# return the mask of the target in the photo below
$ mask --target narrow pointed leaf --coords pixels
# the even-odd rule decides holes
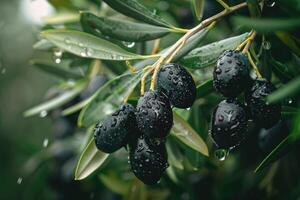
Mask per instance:
[[[289,149],[291,145],[293,141],[293,140],[291,136],[288,136],[276,147],[274,149],[271,153],[267,155],[267,156],[258,166],[255,170],[255,174],[256,173],[260,171],[273,162],[279,159],[283,152],[288,150],[288,147]]]
[[[241,42],[245,40],[248,34],[249,33],[245,33],[243,34],[238,36],[232,37],[219,41],[197,48],[193,50],[189,53],[183,58],[181,59],[181,63],[187,67],[190,68],[194,69],[198,69],[208,67],[214,65],[216,62],[221,53],[225,50],[231,49],[235,49]]]
[[[141,72],[134,74],[131,73],[122,75],[112,80],[107,83],[96,92],[93,96],[93,98],[85,108],[81,111],[78,122],[80,126],[84,126],[87,127],[105,118],[109,114],[113,112],[121,105],[124,100],[134,89],[139,82],[142,74]]]
[[[213,81],[211,78],[210,80],[208,80],[198,86],[197,87],[197,99],[200,98],[201,98],[213,92],[214,92]]]
[[[31,64],[44,71],[48,73],[64,79],[78,79],[83,78],[83,76],[65,68],[65,67],[59,64],[57,64],[53,62],[41,60],[31,60],[30,64]]]
[[[206,156],[210,155],[209,154],[208,149],[206,144],[203,140],[191,126],[179,116],[175,113],[173,113],[173,117],[174,123],[171,133],[177,138],[185,144],[191,148],[197,151]]]
[[[234,24],[238,26],[242,26],[246,29],[254,29],[258,32],[267,33],[272,33],[275,31],[295,30],[300,27],[300,17],[290,18],[252,18],[241,16],[235,16],[231,18],[233,23]]]
[[[41,32],[41,36],[45,38],[57,46],[75,55],[83,57],[100,59],[107,60],[128,60],[148,58],[150,56],[145,56],[139,55],[129,52],[114,44],[106,40],[97,37],[90,34],[78,31],[70,30],[49,30]]]
[[[63,105],[72,99],[80,93],[85,87],[85,82],[80,82],[82,83],[77,84],[74,88],[64,92],[64,93],[52,99],[47,101],[28,110],[24,112],[24,116],[27,117],[35,115],[45,111],[49,111],[59,107]]]
[[[203,16],[204,7],[205,3],[205,0],[192,0],[193,8],[195,9],[193,9],[196,16],[198,20],[201,20]]]
[[[275,103],[283,100],[283,99],[292,97],[297,96],[300,92],[299,88],[300,86],[300,75],[289,82],[283,85],[275,91],[272,93],[267,97],[267,101],[270,103]]]
[[[94,140],[92,138],[80,156],[79,161],[78,161],[75,173],[75,180],[81,180],[87,177],[100,167],[108,157],[109,155],[98,150],[95,145]]]
[[[169,23],[163,20],[162,18],[155,14],[155,12],[151,11],[143,5],[138,2],[139,1],[133,0],[104,0],[105,3],[115,10],[125,15],[136,19],[150,24],[167,27],[173,27]]]
[[[90,29],[99,30],[102,34],[113,38],[118,39],[123,41],[138,42],[156,39],[166,35],[170,33],[170,29],[165,28],[163,27],[145,24],[120,20],[101,17],[97,17],[97,16],[90,13],[81,13],[81,23],[87,25]]]

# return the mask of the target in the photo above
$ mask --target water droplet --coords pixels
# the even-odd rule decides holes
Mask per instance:
[[[61,58],[55,58],[55,60],[54,60],[56,64],[60,64],[61,62]]]
[[[49,139],[47,138],[46,137],[43,141],[43,147],[46,148],[47,147],[49,143]]]
[[[41,118],[45,118],[48,114],[49,113],[45,110],[41,111],[39,115]]]
[[[218,67],[215,71],[216,74],[221,74],[222,72],[223,71],[219,68]]]
[[[83,47],[84,46],[83,43],[78,43],[79,47]]]
[[[67,45],[70,44],[71,44],[71,42],[70,38],[66,37],[64,40],[64,41]]]
[[[268,7],[274,7],[276,3],[275,1],[267,1],[266,4]]]
[[[89,58],[90,57],[92,56],[94,52],[93,49],[89,48],[86,48],[86,54]]]
[[[6,72],[6,68],[2,67],[4,68],[1,68],[1,74],[5,74]]]
[[[262,44],[264,49],[266,50],[270,50],[271,48],[271,43],[268,41],[264,41],[263,44]]]
[[[187,112],[188,111],[192,108],[188,107],[190,108],[186,108]]]
[[[291,100],[290,98],[288,101],[288,104],[292,104],[293,102],[292,98]]]
[[[55,49],[54,52],[54,56],[59,57],[61,57],[63,53],[64,52],[60,49]]]
[[[219,149],[215,151],[215,157],[220,161],[225,161],[225,160],[229,153],[229,151],[225,149]]]
[[[129,48],[133,48],[135,46],[135,42],[131,42],[123,41],[122,43],[125,47]]]
[[[24,178],[20,177],[17,179],[17,184],[21,185],[20,184],[22,183],[23,179]]]
[[[157,10],[155,8],[152,13],[154,15],[158,14],[157,13]]]

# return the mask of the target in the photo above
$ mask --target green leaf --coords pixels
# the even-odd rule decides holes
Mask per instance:
[[[275,103],[280,101],[286,98],[294,97],[295,96],[299,94],[300,90],[299,91],[300,83],[300,75],[289,82],[283,85],[275,91],[268,96],[267,98],[267,102],[270,103]]]
[[[271,153],[267,155],[267,156],[258,166],[255,170],[255,173],[259,172],[271,163],[279,159],[282,154],[282,152],[286,151],[291,145],[294,140],[292,139],[291,135],[289,135],[278,145],[273,149]]]
[[[127,192],[123,198],[125,200],[147,200],[147,192],[145,184],[144,184],[140,181],[138,179],[134,179]]]
[[[277,77],[283,82],[287,82],[293,78],[293,74],[290,72],[288,67],[282,63],[272,58],[273,59],[269,59],[269,61],[272,67],[272,70]]]
[[[55,47],[52,43],[45,39],[42,39],[40,40],[33,45],[33,48],[37,50],[40,50],[47,51]]]
[[[92,99],[92,96],[82,101],[67,108],[62,111],[62,115],[65,116],[72,114],[80,110],[86,106]]]
[[[75,180],[81,180],[87,177],[101,166],[107,158],[108,158],[109,154],[104,153],[98,150],[95,145],[94,140],[95,139],[91,139],[87,146],[85,148],[80,156],[79,160],[76,167],[75,174]]]
[[[57,46],[69,52],[82,57],[93,58],[107,60],[125,60],[142,59],[154,56],[144,56],[131,53],[114,44],[110,42],[87,33],[82,32],[78,31],[68,30],[48,30],[41,32],[41,36],[45,38]]]
[[[39,105],[36,106],[24,112],[24,116],[27,117],[39,114],[42,112],[49,111],[59,107],[63,105],[68,102],[75,97],[85,88],[86,84],[85,82],[79,82],[74,88],[66,91],[60,95]]]
[[[150,24],[172,28],[173,26],[172,25],[165,21],[153,12],[148,9],[137,1],[135,0],[104,0],[105,3],[115,10],[125,15],[136,19]]]
[[[209,94],[215,91],[214,87],[213,86],[213,80],[212,79],[205,81],[205,82],[198,86],[197,87],[197,97],[196,97],[197,99],[200,98],[204,97]]]
[[[275,33],[278,38],[287,46],[296,54],[299,56],[300,56],[300,49],[294,37],[290,34],[286,32],[283,32],[279,31]]]
[[[171,166],[173,166],[181,170],[183,170],[184,169],[183,162],[184,161],[182,153],[179,150],[179,149],[168,140],[166,144],[166,148],[168,155],[168,162],[169,162]]]
[[[171,30],[163,27],[150,25],[146,24],[131,22],[118,19],[111,19],[102,17],[98,17],[90,13],[81,13],[81,23],[89,27],[89,29],[93,29],[97,32],[101,32],[104,35],[117,39],[124,41],[139,42],[144,41],[151,40],[162,37],[168,34]]]
[[[206,144],[203,140],[191,126],[179,116],[175,113],[173,113],[173,117],[174,123],[173,127],[171,131],[172,135],[173,135],[185,144],[191,148],[197,151],[206,156],[210,155],[209,154],[208,149]]]
[[[62,64],[57,64],[53,62],[35,59],[30,61],[30,64],[35,66],[43,71],[64,79],[78,79],[83,78],[83,76],[65,68],[65,66],[60,65]]]
[[[196,69],[198,69],[208,67],[214,65],[216,62],[221,53],[225,50],[231,49],[235,49],[241,42],[245,40],[248,34],[249,33],[245,33],[243,34],[238,36],[232,37],[219,41],[197,48],[193,50],[184,57],[181,61],[182,64],[189,68]]]
[[[208,27],[203,29],[197,33],[187,40],[187,41],[183,48],[182,47],[174,57],[172,62],[174,62],[178,61],[184,56],[187,54],[193,49],[198,46],[200,42],[204,39],[208,32],[214,26],[210,26]],[[158,58],[150,58],[139,62],[135,65],[138,68],[136,69],[140,69],[146,66],[153,64],[157,59]],[[158,53],[160,53],[161,54],[165,52],[168,48],[167,48]]]
[[[85,126],[87,127],[105,118],[109,114],[113,112],[121,105],[124,100],[134,89],[139,82],[142,74],[141,72],[135,74],[131,73],[126,74],[119,76],[112,80],[107,83],[103,86],[93,95],[93,99],[91,101],[81,112],[79,116],[78,122],[79,126]]]
[[[73,13],[68,12],[64,13],[60,13],[50,16],[43,17],[43,21],[47,24],[55,25],[56,24],[62,24],[78,22],[79,20],[79,14],[77,12]]]
[[[293,18],[288,18],[284,19],[278,18],[277,19],[273,18],[252,18],[241,16],[236,16],[232,17],[232,22],[237,26],[242,26],[246,29],[254,29],[259,32],[266,33],[272,33],[275,31],[293,30],[299,28],[300,26],[300,18],[295,17]]]
[[[192,0],[192,4],[194,9],[193,9],[195,14],[199,21],[200,20],[201,20],[203,16],[204,7],[205,3],[205,0]]]

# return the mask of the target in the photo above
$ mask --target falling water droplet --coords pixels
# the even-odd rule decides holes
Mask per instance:
[[[23,179],[24,178],[20,177],[17,179],[17,184],[21,185],[20,184],[22,183]]]
[[[49,143],[49,139],[47,138],[46,137],[43,141],[43,147],[46,148],[47,147]]]
[[[125,47],[132,48],[135,46],[135,42],[131,42],[123,41],[122,43]]]
[[[219,149],[215,151],[215,157],[220,161],[225,161],[225,160],[229,153],[229,151],[225,149]]]
[[[276,2],[274,1],[267,1],[266,4],[268,7],[274,7]]]
[[[5,74],[6,72],[6,68],[2,68],[1,70],[1,74]]]
[[[46,110],[42,110],[44,111],[41,111],[39,115],[41,118],[45,118],[47,116],[48,112]]]
[[[270,50],[271,48],[271,43],[268,41],[264,41],[263,44],[262,44],[264,49],[266,50]]]

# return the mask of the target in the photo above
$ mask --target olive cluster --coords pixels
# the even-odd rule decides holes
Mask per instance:
[[[268,104],[264,98],[276,89],[273,84],[263,79],[257,79],[253,80],[250,75],[250,65],[246,56],[239,51],[227,50],[218,58],[217,64],[214,69],[213,76],[214,89],[228,99],[220,102],[213,111],[211,123],[211,130],[210,134],[216,145],[220,148],[230,149],[240,144],[245,137],[245,133],[247,132],[247,123],[249,119],[253,120],[256,125],[263,128],[269,128],[275,125],[281,118],[281,104]],[[238,101],[237,96],[244,92],[245,103],[243,104]]]
[[[168,158],[165,146],[166,139],[173,125],[173,118],[172,107],[185,108],[191,107],[196,97],[196,87],[192,77],[184,67],[174,63],[170,63],[161,66],[156,80],[157,90],[146,92],[138,101],[136,108],[129,104],[122,105],[119,109],[102,121],[97,124],[94,131],[95,142],[98,149],[107,153],[112,153],[125,146],[129,145],[129,162],[132,170],[136,177],[145,183],[151,185],[157,183],[169,165]]]

